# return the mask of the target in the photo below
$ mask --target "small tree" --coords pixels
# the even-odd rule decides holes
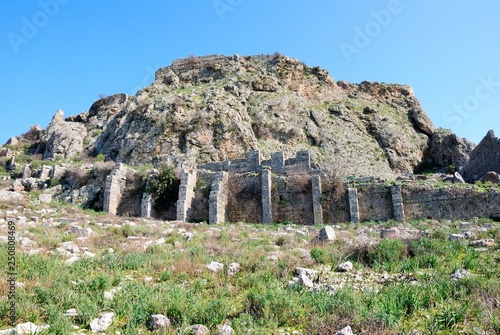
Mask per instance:
[[[175,173],[174,169],[170,166],[163,166],[158,174],[150,179],[148,184],[147,191],[152,197],[154,201],[154,206],[156,210],[160,210],[166,207],[168,208],[170,204],[177,200],[180,182]]]

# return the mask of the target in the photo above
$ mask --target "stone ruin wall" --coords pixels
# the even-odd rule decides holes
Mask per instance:
[[[436,187],[432,184],[406,182],[401,184],[391,185],[375,180],[358,181],[345,183],[345,192],[333,200],[320,170],[316,169],[311,163],[308,151],[299,151],[294,158],[285,159],[282,152],[272,153],[270,160],[263,160],[259,151],[252,151],[243,159],[202,164],[191,170],[182,170],[178,201],[168,209],[168,217],[157,215],[152,208],[152,198],[146,193],[133,201],[130,189],[127,185],[127,176],[131,176],[131,170],[119,164],[108,177],[104,194],[105,211],[122,215],[122,209],[128,206],[127,215],[135,215],[145,217],[157,217],[188,222],[196,222],[205,221],[210,223],[229,222],[269,223],[278,222],[290,222],[298,224],[312,224],[346,222],[381,221],[404,221],[418,219],[445,219],[481,217],[500,217],[500,194],[495,188],[480,192],[475,185],[453,185]]]

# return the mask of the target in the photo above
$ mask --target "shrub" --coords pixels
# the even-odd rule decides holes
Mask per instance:
[[[324,249],[313,247],[310,251],[311,258],[317,263],[324,264],[325,262],[325,257],[326,253]]]
[[[98,162],[104,162],[105,160],[105,156],[103,154],[99,154],[95,157],[95,161]]]
[[[167,206],[177,200],[180,182],[171,166],[163,166],[158,174],[150,179],[147,187],[147,191],[152,197],[155,203],[154,204],[155,209],[159,210],[165,206]]]

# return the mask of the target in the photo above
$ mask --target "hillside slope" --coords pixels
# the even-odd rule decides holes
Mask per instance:
[[[361,176],[372,176],[389,179],[407,171],[412,171],[424,162],[433,163],[432,157],[426,157],[435,129],[409,86],[368,82],[353,84],[341,81],[337,82],[325,70],[318,67],[309,67],[297,60],[286,56],[276,55],[240,57],[215,55],[177,60],[170,66],[157,70],[154,83],[138,92],[136,96],[116,95],[96,101],[87,113],[67,118],[62,128],[75,129],[82,134],[82,150],[92,155],[102,153],[110,160],[125,162],[134,165],[165,162],[180,166],[192,166],[199,163],[243,157],[246,151],[260,149],[265,157],[276,151],[283,151],[289,158],[298,150],[309,149],[313,158],[323,170],[341,169],[346,175]],[[50,142],[45,148],[46,159],[55,153]]]

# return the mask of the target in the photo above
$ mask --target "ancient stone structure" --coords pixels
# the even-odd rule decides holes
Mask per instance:
[[[261,180],[262,186],[262,223],[267,224],[272,223],[272,176],[270,168],[264,168],[262,171],[262,182]]]
[[[126,177],[127,169],[124,164],[118,163],[110,175],[106,179],[106,183],[104,191],[104,195],[103,210],[109,214],[118,215],[118,208],[126,183]]]
[[[359,206],[358,200],[357,189],[353,188],[348,188],[348,192],[349,208],[350,218],[351,222],[352,222],[356,223],[360,221]]]
[[[347,181],[344,193],[337,197],[331,197],[333,191],[326,187],[322,187],[323,174],[311,162],[308,151],[298,151],[294,157],[285,159],[283,152],[272,153],[270,159],[263,159],[259,151],[247,152],[246,158],[201,164],[192,169],[186,169],[182,171],[177,202],[165,205],[166,212],[158,217],[186,222],[203,221],[214,223],[242,221],[256,223],[291,222],[299,224],[316,224],[342,222],[385,221],[389,220],[402,221],[426,218],[433,219],[444,219],[480,217],[500,217],[500,192],[493,188],[485,192],[478,191],[476,185],[452,184],[436,188],[433,183],[424,183],[404,182],[394,185],[372,178],[363,178]],[[104,193],[104,210],[110,213],[123,215],[123,197],[128,198],[127,206],[138,206],[128,210],[128,216],[137,213],[146,218],[160,215],[154,211],[152,197],[147,192],[142,194],[142,198],[135,202],[130,199],[137,195],[130,191],[132,183],[128,183],[127,174],[131,179],[133,172],[119,163],[107,178]]]
[[[404,221],[404,210],[403,199],[401,189],[401,185],[395,185],[391,187],[392,205],[393,203],[394,220],[396,221],[400,221],[400,222]]]
[[[465,178],[470,181],[475,181],[481,178],[486,172],[493,171],[500,174],[500,139],[495,136],[493,130],[490,130],[477,146],[472,151],[470,155],[470,159],[464,170]]]
[[[182,170],[181,181],[179,188],[179,199],[177,202],[177,221],[187,221],[188,217],[188,211],[191,207],[194,196],[194,188],[196,184],[196,170]]]
[[[226,221],[226,207],[228,199],[228,193],[226,188],[228,181],[228,172],[221,171],[217,173],[214,182],[213,182],[209,197],[209,223],[222,223]]]
[[[39,178],[43,180],[46,180],[50,178],[51,173],[53,170],[54,169],[49,166],[45,165],[42,165]]]

